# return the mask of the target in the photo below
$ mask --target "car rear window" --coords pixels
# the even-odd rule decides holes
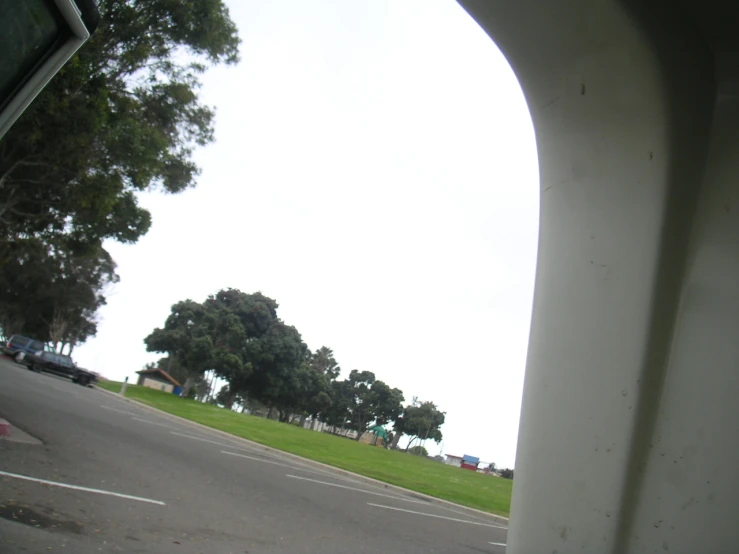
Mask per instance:
[[[17,335],[12,335],[14,336],[11,336],[8,342],[19,347],[23,347],[27,345],[31,340],[29,338]]]

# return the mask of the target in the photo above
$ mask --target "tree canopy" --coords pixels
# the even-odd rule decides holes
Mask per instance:
[[[396,419],[395,426],[398,440],[402,434],[407,434],[410,438],[406,451],[416,439],[421,439],[423,440],[430,439],[434,440],[437,444],[442,440],[442,433],[440,429],[445,420],[445,412],[440,411],[434,403],[429,401],[421,402],[414,398],[414,401],[404,409],[402,415]]]
[[[236,403],[244,405],[256,402],[286,422],[299,415],[302,421],[310,415],[314,424],[319,419],[333,428],[355,430],[357,439],[372,425],[385,425],[394,421],[412,434],[422,427],[429,439],[440,440],[444,415],[430,402],[403,408],[404,392],[376,378],[373,372],[352,370],[345,380],[339,379],[341,370],[332,350],[325,345],[311,353],[296,328],[287,324],[278,317],[278,302],[258,292],[250,294],[234,289],[224,289],[200,302],[186,300],[173,305],[163,327],[155,329],[144,340],[149,351],[167,353],[166,363],[187,379],[185,389],[211,370],[228,383],[216,396],[217,402],[230,408]],[[430,417],[431,430],[426,424]]]
[[[97,332],[96,311],[105,303],[104,291],[109,285],[118,281],[113,260],[102,247],[76,243],[64,238],[46,241],[35,238],[0,241],[0,258],[3,262],[3,270],[0,274],[0,326],[6,334],[23,333],[53,344],[55,348],[68,346],[70,353],[74,347]]]
[[[213,141],[214,111],[198,99],[199,77],[209,65],[238,62],[239,37],[223,0],[99,0],[101,22],[96,32],[58,73],[0,141],[0,265],[3,269],[0,302],[0,323],[5,334],[24,333],[49,341],[74,345],[96,333],[95,311],[104,303],[104,286],[117,280],[114,263],[102,245],[106,238],[132,244],[148,231],[152,216],[138,204],[137,193],[155,188],[173,194],[195,185],[199,170],[191,157],[195,148]]]
[[[213,109],[201,104],[198,97],[199,76],[209,64],[238,62],[239,37],[223,0],[103,0],[97,3],[102,18],[98,29],[73,58],[57,74],[0,142],[0,237],[69,235],[84,241],[109,238],[133,243],[150,227],[150,214],[137,204],[136,193],[155,186],[173,194],[193,185],[199,172],[191,157],[195,147],[213,141]]]

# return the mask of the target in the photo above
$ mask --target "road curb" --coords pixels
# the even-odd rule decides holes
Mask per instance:
[[[365,482],[378,485],[439,503],[479,514],[498,522],[508,524],[509,518],[462,505],[446,500],[388,483],[334,466],[313,460],[252,441],[226,432],[164,411],[97,386],[93,386],[95,389],[114,396],[125,401],[147,409],[158,414],[183,423],[215,433],[233,440],[241,441],[248,445],[314,465],[329,469],[345,476],[349,476]]]

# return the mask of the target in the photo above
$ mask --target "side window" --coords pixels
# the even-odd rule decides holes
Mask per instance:
[[[31,341],[31,349],[35,352],[44,350],[44,346],[41,342],[37,341]]]

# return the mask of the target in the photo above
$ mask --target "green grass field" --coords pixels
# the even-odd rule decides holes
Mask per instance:
[[[412,490],[499,515],[508,516],[513,481],[456,468],[426,459],[363,444],[344,438],[300,428],[296,426],[238,413],[136,385],[127,385],[127,397],[161,410],[249,440]],[[103,381],[97,385],[113,392],[120,392],[121,382]]]

